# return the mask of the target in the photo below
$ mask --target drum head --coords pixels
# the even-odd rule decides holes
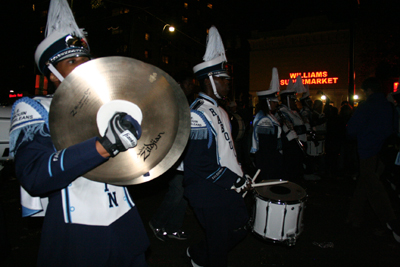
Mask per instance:
[[[256,188],[255,190],[258,196],[262,199],[266,200],[270,200],[278,202],[298,202],[303,199],[307,196],[305,190],[300,186],[292,182],[288,182],[283,184],[265,186]],[[266,182],[265,180],[260,182]]]

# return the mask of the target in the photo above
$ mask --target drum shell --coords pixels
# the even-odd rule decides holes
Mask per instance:
[[[287,194],[282,197],[273,199],[272,194],[263,194],[255,193],[255,204],[253,218],[253,233],[265,239],[273,241],[278,241],[280,242],[295,238],[303,232],[303,213],[305,208],[306,196],[307,198],[305,191],[298,185],[292,183],[285,186],[286,188],[301,192]]]

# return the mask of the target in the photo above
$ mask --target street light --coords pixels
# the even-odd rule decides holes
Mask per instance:
[[[163,56],[164,48],[167,48],[168,50],[168,44],[169,46],[170,42],[169,38],[165,38],[164,35],[164,31],[168,26],[168,31],[172,33],[173,32],[175,31],[175,27],[169,24],[165,24],[162,30],[161,36],[162,37],[160,38],[165,40],[165,44],[163,44],[160,46],[159,65],[160,66],[162,62],[166,64],[168,64],[169,59],[168,56]]]
[[[169,26],[168,30],[170,31],[168,32],[174,32],[175,31],[175,27],[169,24],[165,24],[162,31],[164,31],[167,26]]]

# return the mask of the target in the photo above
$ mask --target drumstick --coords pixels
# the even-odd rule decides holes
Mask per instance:
[[[289,181],[281,180],[273,180],[275,181],[265,182],[258,183],[256,184],[252,184],[253,189],[255,187],[257,187],[271,185],[286,183]]]
[[[259,169],[258,169],[252,180],[252,184],[253,184],[259,174],[261,170]],[[248,191],[246,191],[242,196],[243,199],[246,195]]]

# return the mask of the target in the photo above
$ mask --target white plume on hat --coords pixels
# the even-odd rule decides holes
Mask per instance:
[[[68,3],[66,0],[51,0],[49,8],[45,33],[45,38],[38,46],[35,52],[35,61],[40,71],[46,75],[51,71],[61,82],[63,78],[60,73],[56,70],[55,65],[60,61],[64,59],[76,56],[82,56],[91,57],[90,50],[85,37],[85,32],[81,29],[79,29]]]
[[[270,89],[266,90],[257,92],[257,96],[261,97],[266,97],[272,99],[276,99],[276,101],[278,100],[276,94],[280,91],[279,76],[278,71],[276,67],[275,66],[272,70],[272,77],[269,88]]]
[[[54,31],[62,33],[67,33],[72,34],[78,37],[84,37],[84,33],[78,26],[76,22],[72,12],[67,1],[65,0],[52,0],[50,3],[47,20],[46,30],[45,33],[45,37],[51,35]]]
[[[204,62],[205,61],[209,61],[221,56],[224,61],[227,61],[225,50],[222,40],[222,39],[216,27],[212,26],[209,30],[209,32],[207,38],[207,46],[206,51],[203,57]]]

